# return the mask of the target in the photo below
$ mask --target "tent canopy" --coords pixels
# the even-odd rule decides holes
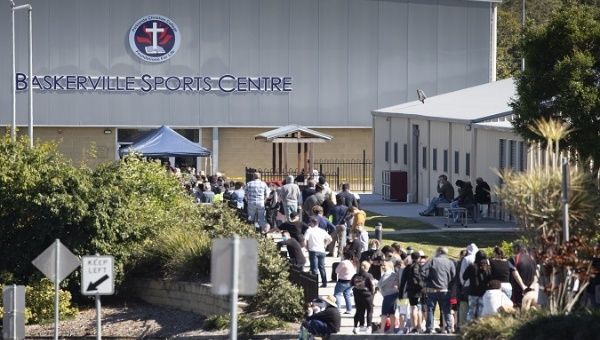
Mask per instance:
[[[211,152],[207,149],[189,140],[168,127],[163,125],[159,128],[148,133],[130,145],[124,146],[119,149],[120,157],[133,152],[138,153],[144,156],[171,157],[179,157],[188,156],[205,157],[210,156]]]

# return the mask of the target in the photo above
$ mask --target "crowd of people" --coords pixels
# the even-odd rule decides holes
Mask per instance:
[[[461,252],[459,260],[449,258],[447,247],[438,247],[433,257],[428,257],[424,252],[402,247],[397,243],[379,248],[378,240],[370,240],[368,249],[357,258],[353,253],[345,251],[344,258],[336,267],[337,281],[334,294],[338,314],[352,314],[355,306],[353,334],[369,334],[373,332],[402,334],[415,333],[454,333],[467,322],[503,311],[510,313],[518,309],[528,309],[538,303],[539,286],[538,281],[539,273],[535,259],[524,246],[518,243],[513,244],[513,255],[507,258],[500,247],[494,247],[491,257],[472,243]],[[381,319],[377,326],[373,321],[373,299],[376,294],[382,294]],[[434,312],[439,305],[441,319],[437,325],[434,319]],[[319,313],[313,313],[309,319],[319,319]],[[329,329],[330,333],[336,331],[336,327]]]
[[[306,180],[305,185],[299,187],[293,176],[288,176],[282,184],[262,182],[260,173],[254,173],[249,183],[229,182],[222,176],[206,176],[189,171],[188,175],[179,174],[179,179],[198,203],[226,202],[263,233],[281,232],[282,240],[279,244],[286,252],[291,265],[302,271],[308,258],[311,272],[320,279],[321,287],[327,287],[328,279],[325,270],[325,256],[336,256],[341,260],[333,265],[336,279],[333,296],[327,296],[314,301],[307,307],[307,317],[303,324],[303,330],[313,335],[325,335],[339,332],[342,314],[353,315],[354,333],[391,332],[398,334],[409,333],[453,333],[466,322],[504,310],[509,312],[517,308],[529,309],[538,302],[538,274],[536,261],[521,244],[514,243],[512,257],[507,258],[500,247],[495,247],[490,257],[473,243],[462,251],[458,260],[450,259],[446,247],[439,247],[433,257],[428,257],[424,252],[402,247],[399,243],[383,246],[375,239],[370,239],[365,227],[366,214],[360,207],[360,197],[351,192],[349,184],[343,184],[338,194],[331,188],[324,177],[315,171]],[[489,203],[489,186],[479,177],[474,195],[470,182],[457,181],[459,196],[454,198],[454,189],[443,174],[438,181],[438,196],[422,214],[429,215],[441,203],[461,206],[474,203]],[[373,321],[373,301],[376,294],[382,294],[381,319],[377,325]],[[438,305],[441,312],[438,328],[434,323],[434,311]]]

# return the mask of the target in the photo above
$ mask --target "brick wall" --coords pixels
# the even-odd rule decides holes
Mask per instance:
[[[139,279],[133,283],[132,291],[136,296],[145,301],[152,304],[166,306],[178,309],[184,311],[192,312],[204,316],[209,316],[229,313],[229,300],[228,296],[216,296],[212,294],[210,285],[192,282],[181,282],[161,280]]]

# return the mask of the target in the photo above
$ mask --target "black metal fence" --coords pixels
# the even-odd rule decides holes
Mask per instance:
[[[303,288],[304,292],[304,302],[308,303],[318,297],[318,276],[311,273],[302,271],[292,266],[291,266],[289,270],[289,280],[294,284],[299,286]]]
[[[331,186],[335,183],[334,190],[340,190],[341,183],[349,183],[352,191],[368,192],[372,192],[372,164],[371,160],[367,160],[365,155],[363,152],[363,158],[356,160],[315,160],[313,163],[315,168],[319,170],[319,172],[325,174],[332,173],[336,173],[336,181],[334,182],[328,176],[327,179]]]
[[[313,168],[318,170],[320,175],[325,176],[330,186],[337,191],[341,190],[341,184],[345,183],[349,183],[352,191],[367,192],[372,192],[372,161],[367,159],[363,153],[363,159],[353,160],[315,160],[313,163]],[[301,169],[289,169],[282,171],[278,169],[267,168],[261,169],[246,167],[245,172],[246,182],[252,181],[252,174],[257,171],[261,173],[261,177],[263,181],[270,182],[282,181],[289,175],[294,175],[297,182],[304,182],[304,176]]]

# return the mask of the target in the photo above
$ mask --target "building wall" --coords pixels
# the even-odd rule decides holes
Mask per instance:
[[[520,159],[524,161],[523,167],[527,168],[527,146],[523,145],[524,155],[520,157],[519,150],[519,142],[524,142],[521,137],[510,131],[488,128],[474,128],[467,130],[464,123],[433,120],[413,119],[402,117],[387,117],[373,116],[374,164],[374,193],[382,194],[382,171],[387,170],[400,170],[408,172],[408,192],[414,197],[413,201],[425,204],[438,195],[436,189],[437,178],[442,174],[446,174],[453,185],[457,179],[469,181],[474,185],[476,177],[481,177],[492,186],[498,183],[498,177],[494,170],[499,168],[499,139],[507,140],[504,155],[506,167],[510,167],[510,140],[514,141],[517,148],[515,155],[516,159],[514,164],[515,170],[520,168]],[[419,125],[419,140],[418,149],[413,145],[412,130],[413,125]],[[385,142],[389,140],[390,132],[390,123],[392,140],[389,162],[385,160]],[[397,140],[399,144],[399,161],[396,165],[393,156],[393,144]],[[408,152],[408,164],[403,164],[403,143],[407,144]],[[444,172],[444,150],[448,150],[448,169]],[[436,170],[433,169],[433,149],[437,150]],[[470,155],[469,175],[466,169],[466,153]],[[427,162],[423,168],[423,147],[426,147]],[[458,174],[455,170],[456,151],[458,154]],[[414,153],[418,150],[419,155],[417,160]],[[418,195],[414,195],[418,185]],[[418,161],[416,169],[414,161]]]
[[[231,177],[243,177],[245,167],[262,168],[272,168],[272,143],[256,140],[255,136],[268,130],[262,128],[219,128],[220,141],[219,170]],[[314,144],[313,156],[315,160],[324,159],[336,159],[341,160],[362,159],[362,150],[366,151],[367,160],[372,159],[371,146],[372,140],[371,129],[316,129],[319,131],[330,135],[334,138],[330,142]],[[297,169],[297,144],[289,144],[287,150],[288,168]]]
[[[144,74],[167,76],[220,76],[229,73],[240,76],[292,76],[294,90],[286,94],[205,94],[162,91],[153,93],[61,91],[36,92],[34,96],[35,123],[39,125],[62,127],[75,126],[124,127],[168,125],[172,127],[243,127],[258,126],[275,127],[291,124],[338,127],[369,127],[371,110],[415,99],[417,87],[429,96],[487,82],[489,78],[490,26],[490,3],[482,1],[444,0],[305,0],[168,0],[162,1],[132,0],[110,1],[80,0],[32,0],[34,45],[33,66],[35,75],[140,76]],[[127,34],[135,21],[148,14],[159,14],[172,18],[181,31],[181,47],[174,57],[163,63],[143,63],[128,47]],[[17,21],[17,73],[27,70],[27,20],[20,14]],[[10,85],[0,88],[0,125],[10,124]],[[0,42],[2,46],[11,46],[10,10],[0,11]],[[0,79],[11,79],[11,50],[3,47],[0,51]],[[27,94],[18,93],[18,125],[26,124]]]
[[[116,152],[115,141],[115,130],[110,128],[111,134],[104,134],[105,128],[57,128],[41,127],[39,128],[34,128],[34,139],[36,142],[52,141],[57,143],[59,151],[71,159],[75,165],[83,161],[88,165],[93,167],[101,162],[115,159]],[[27,129],[21,129],[18,134],[27,134]]]

